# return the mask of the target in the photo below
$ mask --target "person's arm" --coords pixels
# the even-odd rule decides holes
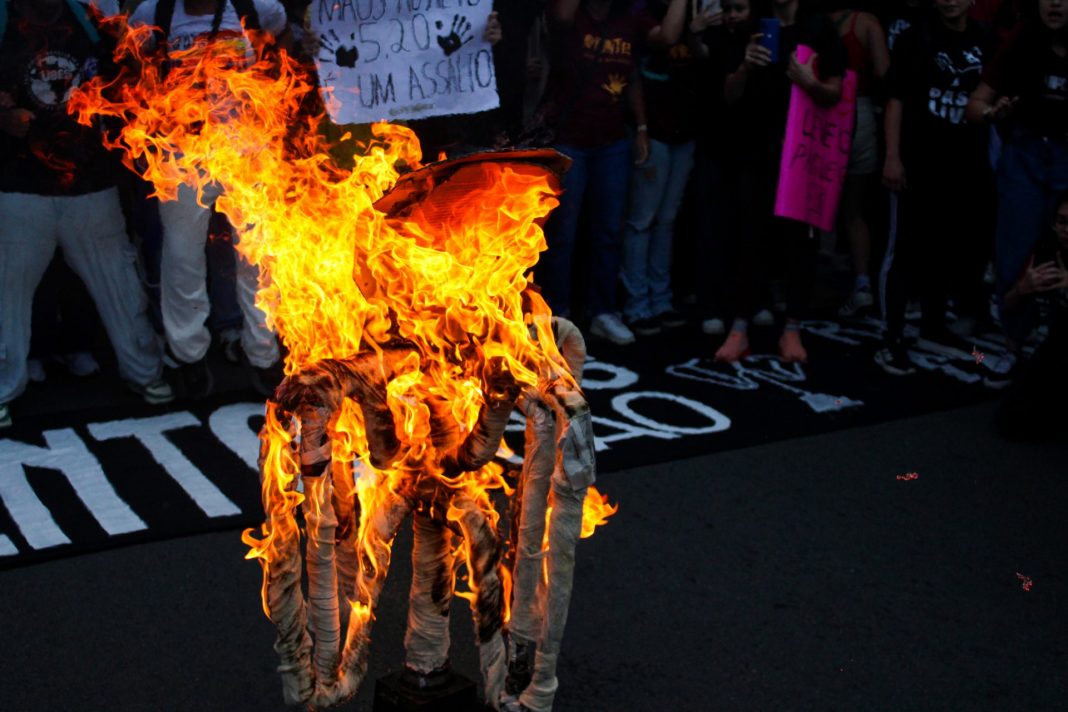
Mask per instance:
[[[759,41],[763,36],[762,32],[751,35],[750,41],[746,47],[743,61],[735,71],[727,76],[724,85],[724,98],[727,106],[734,106],[743,98],[750,74],[757,68],[766,67],[771,63],[771,53],[769,49],[761,45]]]
[[[1004,96],[998,96],[996,90],[985,82],[981,82],[970,95],[965,114],[966,120],[971,123],[980,123],[984,122],[991,123],[1000,121],[1010,115],[1019,97],[1011,98]]]
[[[35,117],[34,113],[28,109],[16,107],[12,95],[5,91],[0,91],[0,132],[4,133],[16,138],[24,138],[27,134],[31,123]]]
[[[482,38],[492,46],[495,46],[502,39],[503,35],[502,27],[498,15],[497,11],[491,11],[487,18],[487,23]]]
[[[708,59],[710,55],[710,50],[701,37],[710,27],[723,25],[723,11],[712,12],[713,6],[709,5],[690,21],[688,28],[688,32],[686,37],[688,46],[692,54],[699,59]]]
[[[881,79],[885,77],[889,69],[890,63],[890,54],[885,33],[877,18],[869,13],[862,13],[861,17],[865,20],[865,24],[870,58],[872,62],[873,73],[876,78]]]
[[[899,98],[891,98],[887,101],[884,123],[886,154],[883,172],[883,182],[886,187],[893,192],[899,192],[907,187],[904,166],[901,159],[901,138],[903,118],[903,104]]]
[[[801,88],[820,107],[831,107],[835,105],[841,100],[842,92],[842,77],[829,77],[823,80],[817,76],[813,65],[818,55],[814,52],[804,64],[799,63],[796,53],[791,54],[789,65],[787,69],[787,77]]]
[[[647,117],[642,84],[640,73],[636,69],[626,89],[628,103],[636,123],[635,144],[634,148],[635,158],[635,165],[643,165],[648,159],[650,150],[647,123]]]
[[[1066,277],[1064,270],[1052,261],[1035,266],[1033,255],[1020,277],[1004,297],[1004,306],[1007,311],[1015,310],[1027,299],[1033,295],[1058,289],[1063,287]]]
[[[651,29],[648,36],[648,43],[650,47],[664,48],[672,46],[678,42],[682,34],[685,18],[687,0],[672,0],[663,19],[659,25]]]

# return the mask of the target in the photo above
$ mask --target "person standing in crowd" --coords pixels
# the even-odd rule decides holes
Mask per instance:
[[[192,399],[206,397],[213,389],[213,379],[206,357],[212,339],[205,322],[210,311],[205,250],[211,216],[211,207],[219,195],[218,187],[204,190],[203,205],[199,204],[194,190],[182,184],[176,200],[160,202],[159,210],[163,233],[161,268],[161,311],[169,354],[176,363],[176,388],[181,396]],[[263,30],[277,41],[287,42],[288,34],[285,8],[276,0],[145,0],[130,15],[130,26],[152,25],[161,28],[156,49],[164,52],[190,49],[199,41],[209,48],[213,41],[245,41],[252,56],[252,41],[242,28]],[[243,258],[237,258],[237,297],[244,319],[240,345],[254,386],[260,393],[270,394],[282,377],[280,350],[275,336],[266,325],[264,313],[255,305],[258,270]]]
[[[997,173],[998,202],[995,257],[996,291],[1001,300],[1001,322],[1012,347],[1015,351],[1026,341],[1033,325],[1033,310],[1025,308],[1010,310],[1005,308],[1004,296],[1011,288],[1044,229],[1044,219],[1054,198],[1068,187],[1068,0],[1032,0],[1025,7],[1025,24],[985,73],[982,81],[971,95],[967,108],[968,118],[980,127],[992,122],[1002,127],[1005,139]],[[1002,375],[1002,384],[1011,379],[1010,362]]]
[[[898,39],[892,56],[885,130],[887,149],[883,174],[884,185],[899,195],[899,222],[889,241],[886,256],[886,330],[884,347],[876,353],[876,362],[889,374],[904,375],[914,372],[903,338],[907,300],[912,290],[918,290],[921,302],[920,346],[928,350],[959,357],[962,351],[946,324],[947,294],[952,287],[959,315],[975,317],[983,308],[982,271],[986,263],[989,227],[992,223],[993,181],[988,159],[986,127],[965,122],[967,98],[977,85],[993,48],[992,36],[967,16],[969,3],[964,0],[935,0],[935,16],[910,27]]]
[[[996,416],[999,431],[1007,437],[1022,438],[1060,434],[1064,418],[1051,417],[1050,413],[1059,413],[1068,395],[1068,306],[1068,192],[1059,195],[1056,201],[1051,230],[1045,230],[1019,277],[1003,298],[1004,310],[1010,314],[1019,309],[1032,309],[1037,301],[1045,301],[1048,309],[1049,332],[1046,338],[1037,348],[1035,353],[1021,371]]]
[[[562,201],[546,225],[547,248],[537,268],[537,280],[550,307],[560,316],[569,316],[572,309],[571,291],[572,265],[580,214],[588,198],[591,224],[591,270],[587,308],[592,318],[590,333],[618,344],[633,343],[634,335],[617,314],[616,286],[620,275],[620,238],[631,163],[644,164],[650,151],[641,83],[636,80],[637,58],[646,47],[667,47],[677,42],[682,32],[687,0],[671,0],[660,24],[646,13],[633,12],[629,0],[554,0],[549,9],[550,37],[554,45],[545,118],[555,133],[554,147],[573,161],[564,178]],[[627,135],[625,117],[628,104],[637,123],[634,156]]]
[[[854,317],[871,308],[874,302],[870,275],[871,259],[871,236],[865,211],[879,164],[879,152],[875,106],[876,83],[884,78],[888,70],[890,58],[885,36],[877,18],[873,14],[855,10],[853,0],[835,0],[830,4],[831,14],[847,53],[849,69],[857,75],[857,94],[852,147],[840,201],[838,225],[846,232],[852,260],[854,283],[851,294],[838,312],[841,317]]]
[[[808,225],[774,216],[773,212],[792,86],[797,85],[820,106],[832,107],[841,100],[846,55],[833,24],[824,14],[814,11],[799,0],[773,0],[772,13],[780,28],[777,63],[760,32],[753,35],[734,71],[726,79],[724,90],[727,105],[740,107],[752,120],[746,135],[737,138],[745,147],[746,158],[737,177],[739,196],[747,203],[740,207],[739,227],[742,253],[738,271],[738,307],[729,333],[715,355],[717,361],[736,362],[749,352],[748,316],[754,312],[761,282],[762,261],[772,258],[783,277],[785,321],[779,344],[779,356],[786,362],[807,362],[807,353],[800,338],[800,319],[808,305],[819,244]],[[802,44],[814,49],[814,56],[804,65],[797,60],[796,49]]]
[[[623,312],[627,325],[637,335],[654,335],[663,329],[682,326],[686,319],[675,309],[671,281],[671,271],[675,222],[694,162],[695,140],[699,122],[702,118],[699,82],[701,71],[696,35],[711,25],[722,23],[722,13],[711,6],[690,19],[690,28],[683,39],[669,47],[653,49],[640,60],[640,79],[645,100],[649,142],[649,156],[645,163],[632,171],[628,212],[624,228],[622,248],[622,282],[626,293]],[[649,13],[660,22],[669,7],[667,0],[658,0],[649,6]]]
[[[106,67],[111,56],[100,33],[81,4],[67,0],[9,0],[0,39],[0,427],[11,425],[10,403],[26,389],[33,294],[59,245],[66,260],[90,292],[115,350],[121,377],[149,403],[160,404],[174,399],[170,387],[161,379],[162,363],[158,340],[147,317],[147,302],[135,268],[136,257],[126,233],[115,181],[119,167],[116,158],[104,149],[99,127],[82,127],[65,111],[71,91]]]
[[[888,49],[893,52],[898,38],[905,30],[926,18],[929,13],[929,0],[892,0],[892,2],[884,3],[879,18],[881,23],[886,29],[886,38]]]

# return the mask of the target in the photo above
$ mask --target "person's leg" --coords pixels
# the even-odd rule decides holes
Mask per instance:
[[[732,261],[728,257],[729,253],[727,236],[734,231],[728,212],[731,203],[723,198],[728,186],[723,179],[724,171],[724,161],[721,157],[711,154],[711,148],[697,151],[695,171],[697,214],[696,262],[698,303],[709,333],[722,333],[722,324],[715,323],[717,319],[721,322],[728,317],[728,295],[731,291],[727,281],[733,277]]]
[[[694,163],[694,142],[670,146],[667,181],[654,224],[649,253],[649,291],[653,316],[661,315],[674,310],[671,283],[672,257],[674,240],[675,221],[678,214]]]
[[[1028,310],[1022,309],[1006,314],[1001,301],[1019,276],[1043,230],[1047,197],[1042,182],[1042,140],[1022,132],[1015,132],[1004,145],[996,177],[998,210],[995,237],[995,286],[1003,328],[1011,342],[1021,345],[1028,335],[1031,325]]]
[[[958,319],[953,329],[960,336],[969,336],[988,316],[987,290],[983,280],[985,270],[990,258],[996,217],[995,204],[996,199],[992,173],[985,161],[976,164],[973,169],[962,174],[960,188],[955,199],[960,207],[956,229],[950,233],[953,270],[951,288]]]
[[[26,363],[30,344],[33,295],[56,249],[58,220],[52,197],[13,193],[0,193],[0,405],[7,405],[24,391],[28,379]]]
[[[243,326],[241,338],[242,347],[250,364],[256,368],[265,369],[277,363],[280,357],[280,352],[276,335],[266,326],[266,315],[255,304],[259,275],[257,267],[251,264],[241,255],[236,255],[237,263],[237,278],[236,282],[237,298],[243,317]]]
[[[207,266],[205,247],[211,215],[210,209],[198,205],[194,191],[187,186],[181,185],[177,200],[162,201],[159,208],[164,237],[161,261],[161,307],[166,340],[171,353],[182,363],[191,364],[201,361],[205,357],[212,338],[205,324],[210,311],[210,303],[206,284]]]
[[[616,289],[619,277],[622,224],[631,162],[630,144],[624,139],[598,149],[592,153],[589,165],[589,186],[591,205],[591,273],[589,299],[590,313],[593,317],[617,311]]]
[[[60,199],[60,216],[59,239],[67,262],[83,281],[94,301],[115,352],[121,377],[136,386],[144,386],[158,382],[162,370],[160,342],[148,319],[148,301],[138,276],[136,265],[136,253],[126,233],[117,191],[114,187],[105,191]]]
[[[819,247],[819,242],[816,230],[805,224],[776,217],[773,230],[776,238],[775,252],[783,257],[785,324],[779,343],[780,358],[789,363],[805,363],[809,359],[800,338],[800,321],[808,314]]]
[[[587,183],[588,151],[564,145],[557,145],[555,149],[572,159],[572,165],[562,179],[560,203],[550,216],[545,227],[547,250],[541,255],[536,271],[537,284],[541,286],[543,296],[554,313],[565,317],[571,314],[571,279],[577,227]]]
[[[621,277],[626,293],[626,299],[623,311],[625,319],[629,322],[652,318],[655,314],[650,300],[651,284],[650,244],[653,239],[653,226],[664,197],[669,175],[672,169],[670,147],[666,144],[651,139],[649,158],[646,163],[633,169],[630,180],[629,203],[622,241],[622,266]]]
[[[211,305],[208,323],[210,331],[217,335],[230,330],[239,330],[242,322],[242,310],[237,295],[237,264],[240,259],[234,247],[235,238],[233,229],[224,215],[213,211],[209,224],[209,232],[206,246],[208,266],[208,282],[209,300]]]

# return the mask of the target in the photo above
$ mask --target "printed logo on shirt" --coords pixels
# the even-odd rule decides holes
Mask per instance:
[[[959,63],[947,52],[939,51],[935,57],[935,64],[940,72],[939,85],[930,87],[928,107],[930,114],[953,125],[960,125],[964,123],[964,115],[970,93],[977,84],[982,70],[982,51],[979,46],[959,52]]]
[[[37,55],[27,66],[24,80],[27,92],[38,108],[54,111],[63,110],[72,91],[80,85],[83,75],[83,68],[77,59],[71,55],[63,52],[49,51]],[[86,64],[86,69],[95,72],[95,64],[91,67]]]
[[[590,34],[586,34],[583,41],[583,45],[586,50],[591,50],[595,55],[627,57],[631,56],[632,44],[619,37],[611,38],[605,38]]]
[[[613,101],[618,101],[626,88],[628,83],[623,75],[611,74],[606,82],[601,85],[604,90],[612,96]]]
[[[241,31],[219,31],[210,43],[213,52],[224,52],[235,56],[244,55],[250,62],[255,59],[253,50],[247,39]],[[203,33],[196,35],[179,35],[171,38],[171,52],[183,53],[181,59],[186,60],[200,58],[209,44],[210,33]]]
[[[890,23],[887,33],[887,41],[889,50],[893,50],[897,39],[901,34],[911,26],[909,21],[905,19],[897,19]]]

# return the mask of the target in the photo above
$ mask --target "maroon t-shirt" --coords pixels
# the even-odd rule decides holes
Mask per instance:
[[[550,80],[546,119],[556,128],[557,142],[584,148],[594,148],[625,138],[625,90],[634,77],[637,60],[656,21],[644,13],[628,13],[596,21],[580,6],[571,25],[554,25],[550,31],[555,40],[553,70]]]

